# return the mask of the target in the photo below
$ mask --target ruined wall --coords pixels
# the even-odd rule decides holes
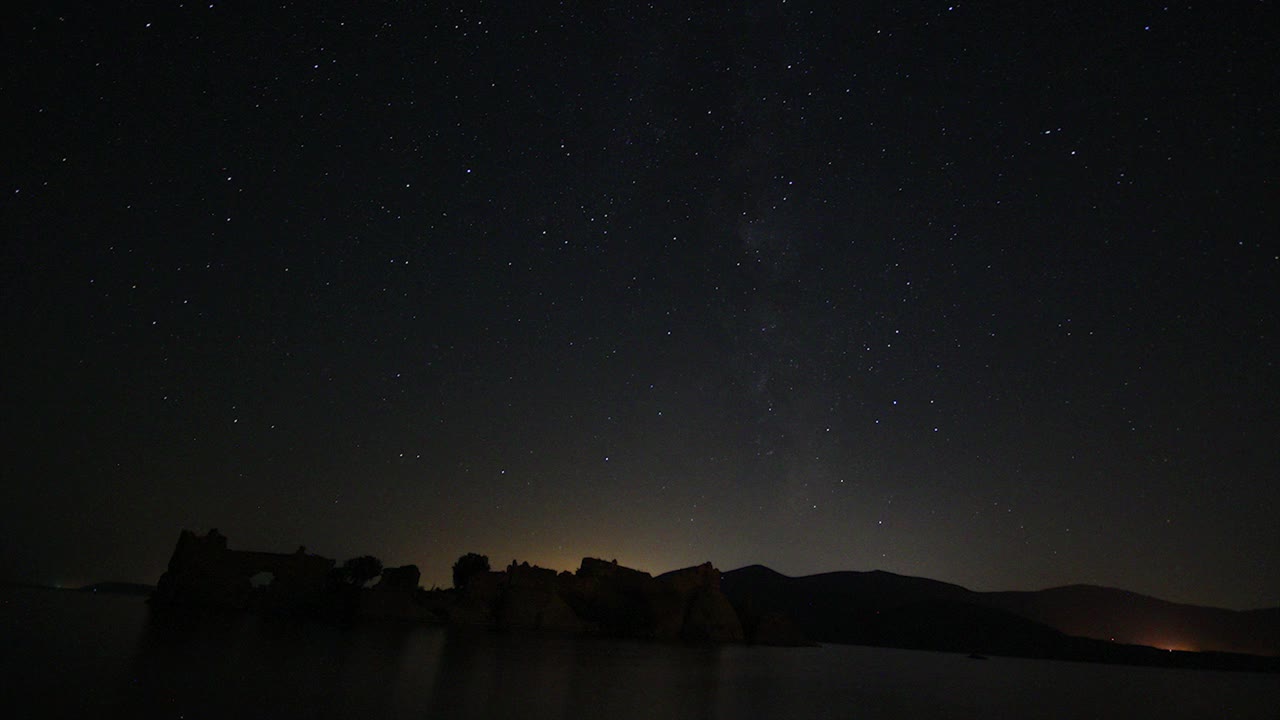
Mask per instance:
[[[202,537],[188,530],[182,531],[166,571],[161,577],[152,598],[155,604],[185,605],[236,608],[289,609],[319,602],[330,585],[335,560],[305,553],[302,548],[292,554],[286,554],[229,550],[225,539],[215,528]],[[257,588],[251,580],[263,573],[270,573],[270,581]]]

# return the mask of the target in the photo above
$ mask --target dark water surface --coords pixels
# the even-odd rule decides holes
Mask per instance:
[[[0,711],[9,717],[280,718],[1252,718],[1280,719],[1280,676],[1007,659],[971,660],[962,655],[833,645],[821,648],[690,647],[554,635],[509,635],[397,624],[374,624],[353,628],[243,616],[219,616],[196,623],[152,617],[143,598],[28,589],[0,589]]]

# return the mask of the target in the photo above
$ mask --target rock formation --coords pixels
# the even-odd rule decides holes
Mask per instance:
[[[494,611],[504,590],[506,574],[501,572],[482,571],[472,573],[466,577],[462,587],[454,591],[440,591],[440,595],[444,598],[444,611],[450,623],[456,625],[491,627],[496,625]]]
[[[563,597],[564,579],[553,570],[531,566],[527,563],[517,565],[513,562],[507,569],[504,586],[496,604],[494,615],[497,626],[504,629],[531,629],[573,632],[581,632],[595,629],[592,623],[582,620],[569,606]]]
[[[675,571],[659,576],[657,580],[664,583],[674,591],[680,599],[678,612],[682,614],[680,625],[680,638],[690,641],[741,642],[744,636],[741,623],[737,613],[720,588],[720,572],[708,562],[698,566]]]
[[[719,588],[719,572],[708,563],[658,577],[608,561],[585,557],[576,573],[561,572],[513,562],[502,572],[479,572],[468,577],[460,590],[430,593],[451,624],[489,627],[507,630],[540,630],[570,632],[597,632],[613,636],[705,642],[737,642],[743,639],[742,627],[734,610]]]
[[[505,630],[538,630],[564,632],[596,632],[615,636],[699,642],[741,642],[744,637],[742,621],[720,587],[720,572],[709,563],[655,576],[600,559],[584,558],[576,573],[561,572],[513,562],[503,571],[489,571],[484,556],[463,556],[485,561],[458,575],[461,585],[453,590],[421,591],[419,569],[412,565],[382,569],[377,584],[368,589],[345,578],[332,559],[307,554],[302,547],[292,555],[228,550],[226,538],[213,529],[203,536],[184,530],[151,599],[158,606],[195,606],[275,611],[303,611],[338,620],[369,618],[438,621]]]
[[[578,572],[565,582],[567,601],[581,618],[596,623],[607,632],[621,635],[669,640],[721,642],[740,642],[743,638],[742,628],[736,613],[719,588],[719,572],[710,563],[665,574],[657,578],[643,572],[598,559],[584,558]]]
[[[383,569],[379,581],[371,588],[358,590],[355,614],[357,618],[367,618],[422,621],[436,621],[439,617],[420,601],[419,592],[420,572],[416,565],[410,565]]]
[[[166,571],[159,580],[151,601],[157,605],[182,605],[244,609],[250,607],[275,610],[313,608],[320,602],[329,586],[335,560],[305,553],[302,548],[291,554],[228,550],[226,537],[213,528],[204,537],[187,530],[182,531]]]
[[[374,590],[385,591],[394,591],[411,592],[418,589],[421,575],[417,566],[412,564],[394,568],[387,568],[383,569],[378,583],[374,586]]]

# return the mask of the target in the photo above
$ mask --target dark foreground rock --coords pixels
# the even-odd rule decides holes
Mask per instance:
[[[657,576],[600,559],[584,558],[577,572],[559,572],[513,561],[504,571],[490,572],[485,565],[463,575],[461,587],[450,590],[421,590],[419,569],[412,565],[383,569],[374,587],[365,588],[328,558],[307,554],[303,548],[290,554],[229,550],[226,538],[213,529],[203,537],[183,530],[168,566],[150,599],[156,607],[196,607],[309,614],[335,620],[386,619],[437,622],[494,629],[586,633],[657,640],[718,643],[752,641],[782,644],[801,644],[794,626],[780,616],[754,623],[749,637],[734,606],[720,588],[721,573],[709,563]]]
[[[161,606],[196,606],[239,609],[297,610],[318,608],[330,593],[335,560],[307,554],[303,547],[290,554],[229,550],[226,537],[214,528],[202,537],[186,529],[181,533],[166,571],[160,578],[152,597],[152,603]]]
[[[334,620],[348,621],[367,618],[427,621],[439,618],[420,602],[419,570],[412,565],[382,570],[379,582],[371,589],[352,584],[337,567],[333,559],[307,553],[301,546],[293,554],[233,550],[228,547],[227,538],[214,529],[202,536],[186,530],[182,531],[168,565],[150,598],[152,605],[160,609],[195,608],[309,615]]]
[[[420,572],[416,565],[407,565],[401,567],[384,569],[377,584],[367,589],[358,589],[355,616],[359,618],[429,621],[438,620],[438,615],[420,601]]]
[[[565,578],[566,600],[580,617],[599,624],[605,631],[615,634],[658,639],[703,642],[742,642],[742,627],[735,610],[721,591],[719,584],[720,573],[709,563],[668,573],[656,578],[643,572],[598,559],[584,558],[576,575]]]
[[[507,630],[537,630],[578,632],[595,632],[614,636],[704,642],[742,642],[743,631],[735,610],[719,588],[719,572],[708,563],[656,577],[644,572],[599,559],[585,558],[576,573],[557,572],[514,561],[505,571],[475,574],[457,594],[454,603],[445,610],[452,624],[485,626]]]

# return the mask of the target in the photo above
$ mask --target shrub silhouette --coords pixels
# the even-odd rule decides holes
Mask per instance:
[[[350,559],[344,563],[339,572],[341,578],[344,582],[361,588],[371,580],[380,576],[383,568],[382,562],[375,557],[366,555]]]
[[[471,577],[478,574],[489,572],[490,566],[488,557],[474,553],[467,553],[459,558],[452,567],[454,588],[463,589]]]

